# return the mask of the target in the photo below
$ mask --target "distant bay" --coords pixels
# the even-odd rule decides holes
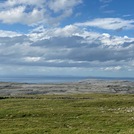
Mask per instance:
[[[134,81],[134,78],[129,78],[125,77],[127,78],[123,77],[122,78],[120,77],[121,78],[117,77],[90,77],[74,76],[1,76],[0,78],[0,82],[11,82],[26,83],[59,83],[70,82],[74,82],[90,79],[105,80],[119,80],[130,81]]]

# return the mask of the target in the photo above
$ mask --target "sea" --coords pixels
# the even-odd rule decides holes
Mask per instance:
[[[131,77],[132,78],[124,77],[92,77],[76,76],[11,76],[13,77],[9,76],[0,76],[0,82],[10,82],[25,83],[63,83],[74,82],[86,80],[117,80],[130,81],[134,81],[134,76],[133,78]]]

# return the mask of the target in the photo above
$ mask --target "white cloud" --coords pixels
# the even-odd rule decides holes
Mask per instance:
[[[83,33],[82,30],[81,30],[76,26],[72,25],[68,25],[62,28],[58,27],[60,28],[56,27],[57,28],[44,29],[43,26],[40,26],[32,30],[32,31],[29,35],[29,36],[32,41],[36,41],[45,39],[49,39],[53,37],[66,37],[75,35],[79,35],[79,34]]]
[[[0,19],[3,20],[4,23],[13,23],[18,21],[19,19],[20,21],[23,16],[23,13],[25,9],[25,7],[23,6],[19,6],[19,7],[5,11],[1,11],[0,14]]]
[[[1,7],[3,7],[7,8],[16,6],[24,4],[22,5],[30,5],[39,6],[39,7],[43,5],[41,4],[45,4],[43,3],[47,1],[45,0],[7,0],[6,2],[2,3],[1,2]]]
[[[129,43],[134,42],[134,38],[129,38],[126,36],[122,37],[118,36],[111,36],[111,35],[107,33],[103,33],[100,39],[103,45],[106,46],[108,45],[109,46],[112,48],[114,46],[115,47],[116,46],[118,48],[122,47],[122,46],[125,42]]]
[[[76,36],[84,38],[85,39],[80,42],[83,43],[93,44],[96,42],[101,43],[102,46],[109,46],[111,49],[112,47],[121,48],[123,44],[127,42],[128,43],[134,42],[134,38],[132,38],[125,36],[124,37],[118,36],[111,36],[110,34],[106,33],[100,34],[100,33],[88,31],[85,29],[83,28],[82,30],[79,26],[73,25],[68,25],[62,28],[55,28],[45,29],[42,27],[35,28],[29,35],[29,36],[32,41],[36,41],[45,39],[49,39],[55,37],[69,37]]]
[[[26,57],[23,59],[27,62],[36,62],[41,60],[41,57]]]
[[[68,25],[62,28],[61,27],[53,28],[45,28],[42,26],[36,28],[30,33],[25,35],[10,31],[0,31],[1,34],[0,39],[0,62],[1,66],[16,66],[19,68],[23,67],[26,68],[38,68],[66,68],[70,69],[74,68],[86,70],[99,70],[103,72],[119,72],[125,70],[130,72],[134,72],[134,39],[127,36],[122,37],[120,36],[113,36],[107,33],[102,34],[89,31],[88,30],[75,25]],[[9,36],[9,34],[12,35],[13,36]]]
[[[1,2],[0,5],[0,21],[3,21],[1,22],[11,24],[18,23],[30,25],[34,25],[43,24],[47,26],[48,25],[57,25],[64,19],[72,15],[74,7],[83,2],[81,1],[83,0],[48,0],[50,1],[42,0],[7,0],[9,1]],[[58,11],[58,15],[57,13]]]
[[[75,25],[66,25],[65,27],[61,28],[62,27],[49,28],[45,28],[42,26],[40,26],[32,30],[30,34],[28,34],[31,40],[35,41],[39,40],[48,39],[55,37],[69,37],[76,36],[80,37],[85,38],[85,41],[82,42],[85,43],[83,42],[87,43],[91,43],[93,42],[98,38],[102,36],[104,36],[101,34],[96,32],[88,31],[84,28],[81,28]],[[107,34],[103,34],[105,35]]]
[[[118,71],[122,69],[122,67],[118,66],[114,66],[116,67],[109,67],[103,68],[103,70],[108,71]]]
[[[25,12],[26,7],[24,6],[18,6],[20,7],[13,8],[9,10],[3,11],[0,12],[0,20],[2,20],[4,24],[5,23],[9,23],[11,24],[16,23],[29,24],[27,25],[35,23],[39,21],[43,20],[43,12],[42,10],[34,9],[30,12],[28,13]]]
[[[0,37],[12,37],[21,36],[22,34],[16,32],[10,31],[0,30]]]
[[[76,32],[80,32],[80,31],[76,26],[72,25],[68,25],[63,28],[57,28],[53,29],[53,36],[73,36],[71,35],[78,33]]]
[[[44,29],[42,26],[32,31],[34,32],[28,34],[24,36],[24,35],[19,36],[14,33],[14,37],[0,37],[0,50],[1,64],[14,64],[18,65],[20,64],[28,66],[35,65],[33,66],[67,67],[83,67],[88,68],[93,67],[104,68],[104,70],[119,70],[118,66],[126,66],[126,68],[132,68],[132,63],[134,55],[134,38],[130,38],[126,36],[122,37],[116,36],[112,36],[107,33],[102,34],[98,33],[89,32],[84,29],[82,30],[78,27],[73,25],[69,25],[62,28],[48,29]]]
[[[0,22],[11,24],[18,23],[29,25],[36,25],[33,30],[27,34],[23,34],[11,31],[0,30],[0,63],[1,67],[0,70],[4,71],[4,67],[9,66],[13,69],[13,65],[14,66],[18,67],[18,70],[27,72],[27,68],[33,68],[39,72],[42,72],[44,68],[50,69],[51,68],[67,68],[64,70],[74,69],[79,70],[86,70],[85,75],[87,70],[97,70],[109,72],[114,72],[125,70],[134,71],[134,39],[127,36],[119,36],[111,35],[108,33],[100,33],[91,31],[88,27],[94,27],[103,29],[108,30],[119,30],[126,29],[126,30],[134,28],[134,20],[127,20],[119,18],[99,18],[82,23],[78,23],[67,25],[63,27],[58,27],[58,25],[63,19],[68,17],[73,14],[73,10],[78,4],[82,3],[82,0],[27,0],[9,0],[0,3]],[[104,3],[108,5],[111,0],[99,0]]]
[[[50,0],[48,4],[48,6],[51,10],[55,12],[59,12],[65,10],[71,9],[75,6],[83,2],[81,1],[83,0]]]
[[[111,30],[126,29],[133,29],[134,27],[134,20],[126,20],[119,18],[99,18],[89,21],[81,23],[77,23],[75,24],[76,26],[89,27],[97,27],[102,29]]]

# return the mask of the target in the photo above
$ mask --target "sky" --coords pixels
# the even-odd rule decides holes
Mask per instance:
[[[84,76],[120,77],[134,77],[134,7],[133,9],[134,0],[0,0],[0,76],[37,75],[61,75]]]

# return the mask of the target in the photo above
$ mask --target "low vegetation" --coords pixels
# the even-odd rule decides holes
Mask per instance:
[[[134,95],[97,94],[80,94],[78,95],[36,95],[32,96],[10,97],[0,97],[0,134],[134,134]]]

